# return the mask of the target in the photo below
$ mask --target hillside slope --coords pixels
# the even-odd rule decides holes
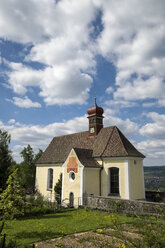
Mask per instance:
[[[165,191],[165,166],[150,166],[148,167],[144,167],[144,171],[145,185],[146,190],[158,191]]]

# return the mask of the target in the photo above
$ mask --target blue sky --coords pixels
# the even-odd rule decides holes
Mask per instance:
[[[97,96],[97,104],[104,108],[104,126],[116,125],[139,150],[147,156],[143,165],[165,165],[165,71],[164,67],[165,61],[165,1],[159,0],[140,0],[78,0],[30,0],[26,1],[18,0],[1,0],[0,5],[0,128],[8,131],[11,135],[12,142],[10,147],[17,162],[21,161],[19,153],[29,143],[36,152],[40,148],[44,150],[54,136],[63,135],[76,132],[88,130],[87,110],[94,102],[94,91]]]

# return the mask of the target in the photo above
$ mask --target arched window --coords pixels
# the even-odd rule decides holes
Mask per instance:
[[[69,206],[72,207],[74,206],[74,196],[73,192],[70,192],[69,197]]]
[[[53,186],[53,169],[51,168],[48,169],[47,183],[47,190],[52,190]]]
[[[119,195],[119,168],[115,167],[111,167],[109,170],[109,174],[110,184],[109,182],[110,190],[110,194]]]

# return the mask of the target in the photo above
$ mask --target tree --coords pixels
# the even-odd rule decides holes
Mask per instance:
[[[61,199],[62,185],[62,174],[61,172],[60,177],[54,188],[55,194],[55,198],[58,204],[61,204]]]
[[[10,168],[12,164],[13,160],[12,157],[10,149],[9,151],[9,146],[11,138],[7,131],[4,131],[0,130],[0,187],[1,189],[5,189],[6,185],[6,181],[8,177],[10,172]]]
[[[9,177],[7,181],[7,186],[0,196],[0,211],[2,215],[2,223],[0,229],[0,238],[1,236],[0,243],[1,247],[5,247],[5,240],[6,234],[2,235],[2,233],[6,219],[12,219],[17,215],[23,214],[24,212],[24,203],[25,205],[23,191],[19,183],[18,173],[18,169],[16,169]],[[16,246],[11,246],[14,247]]]
[[[39,158],[40,158],[43,153],[43,152],[40,148],[37,154],[36,153],[34,159],[34,163],[36,163]]]
[[[36,169],[35,164],[36,162],[42,154],[43,152],[40,148],[39,151],[36,155],[33,151],[32,147],[28,144],[28,146],[23,149],[20,154],[23,158],[23,162],[20,165],[20,171],[22,179],[21,178],[22,183],[21,181],[22,186],[28,189],[32,188],[31,189],[35,187],[35,177]]]
[[[29,144],[27,145],[29,146],[25,147],[24,148],[20,153],[23,158],[25,164],[29,165],[29,166],[34,164],[34,153],[32,148]]]
[[[7,181],[7,186],[0,196],[0,208],[2,212],[3,220],[10,219],[11,219],[16,215],[21,214],[23,213],[24,201],[24,195],[23,190],[20,185],[18,175],[18,169],[16,169],[9,177]]]

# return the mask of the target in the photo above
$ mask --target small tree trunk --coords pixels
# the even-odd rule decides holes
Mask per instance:
[[[3,237],[2,244],[2,248],[5,248],[5,244],[6,234],[4,234]]]
[[[4,227],[4,223],[6,222],[2,221],[2,224],[0,228],[0,235],[2,232]]]

